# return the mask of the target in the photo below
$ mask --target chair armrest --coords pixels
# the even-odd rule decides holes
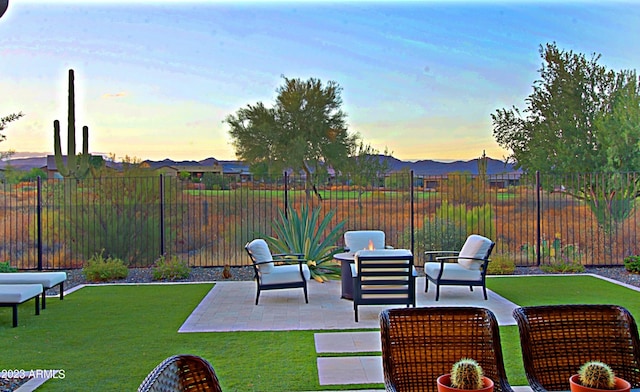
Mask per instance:
[[[350,248],[345,246],[344,248],[343,246],[343,252],[346,253],[350,252]]]
[[[434,256],[439,255],[458,255],[460,251],[425,251],[424,253],[427,259],[427,261],[434,261]]]
[[[296,259],[278,258],[274,258],[271,262],[279,263],[283,262],[287,263],[291,263],[306,264],[308,260],[304,259],[299,259],[301,258]]]
[[[272,254],[272,257],[276,258],[276,257],[280,258],[284,258],[287,256],[295,256],[299,258],[303,257],[305,255],[302,253],[280,253],[278,254]]]
[[[453,260],[466,259],[471,260],[486,261],[490,261],[489,259],[479,258],[464,256],[443,256],[441,257],[436,257],[437,262],[438,261],[446,261]]]

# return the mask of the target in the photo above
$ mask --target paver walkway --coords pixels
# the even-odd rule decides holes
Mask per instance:
[[[259,306],[255,305],[256,282],[218,282],[180,328],[178,332],[272,331],[277,330],[317,330],[379,328],[378,316],[381,310],[393,306],[359,306],[359,323],[354,322],[353,301],[341,299],[341,283],[337,281],[321,283],[312,280],[309,284],[309,304],[305,303],[302,289],[262,291]],[[476,289],[472,292],[466,287],[454,286],[442,287],[439,301],[435,302],[435,291],[432,285],[429,293],[424,293],[425,277],[419,277],[416,286],[417,306],[482,306],[491,309],[495,314],[500,325],[516,325],[511,313],[517,305],[488,290],[489,299],[484,301],[481,290]]]

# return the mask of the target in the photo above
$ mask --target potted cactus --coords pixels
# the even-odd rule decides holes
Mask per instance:
[[[463,358],[453,364],[450,374],[441,375],[437,380],[438,392],[452,392],[462,390],[474,390],[484,392],[492,392],[494,387],[493,381],[487,377],[483,375],[483,370],[476,360],[467,358]]]
[[[616,376],[610,366],[600,361],[588,361],[581,366],[577,373],[569,378],[571,391],[576,392],[614,391],[618,392],[623,391],[630,392],[631,386],[629,382]]]

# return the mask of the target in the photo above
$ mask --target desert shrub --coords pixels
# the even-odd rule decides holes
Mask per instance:
[[[623,261],[625,268],[628,272],[635,273],[637,274],[640,273],[640,257],[639,255],[635,255],[633,256],[629,256],[625,257]]]
[[[0,262],[0,272],[4,273],[9,272],[17,272],[17,268],[11,266],[9,261],[4,261],[6,262]]]
[[[512,274],[515,270],[515,262],[512,257],[507,254],[495,254],[490,257],[490,261],[487,269],[487,273],[491,275],[505,275]]]
[[[153,280],[175,280],[188,278],[190,274],[190,268],[187,262],[174,255],[169,259],[162,256],[156,261],[156,265],[153,269]]]
[[[434,250],[460,250],[466,239],[466,234],[457,222],[447,219],[443,219],[437,216],[426,220],[423,228],[416,230],[415,237],[415,244],[416,254],[421,254],[425,251]]]
[[[222,190],[220,189],[228,190],[230,187],[230,179],[220,174],[210,173],[204,173],[202,177],[202,181],[205,185],[205,189],[212,190]]]
[[[94,282],[101,282],[122,279],[126,278],[128,275],[128,268],[121,259],[109,257],[105,258],[103,254],[104,250],[99,253],[95,253],[86,263],[82,270],[82,273],[87,280]]]
[[[544,264],[539,267],[543,272],[550,273],[580,273],[585,271],[585,267],[581,264],[575,261],[559,259],[553,261],[549,264]]]

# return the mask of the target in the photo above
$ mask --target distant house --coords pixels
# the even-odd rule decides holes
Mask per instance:
[[[217,160],[210,163],[212,164],[204,165],[194,161],[178,162],[174,162],[169,160],[159,161],[160,162],[150,161],[146,161],[142,162],[141,167],[151,169],[158,173],[168,176],[172,176],[175,177],[180,175],[180,173],[188,173],[190,179],[195,180],[201,178],[206,173],[210,173],[222,175],[223,173],[223,168]]]

